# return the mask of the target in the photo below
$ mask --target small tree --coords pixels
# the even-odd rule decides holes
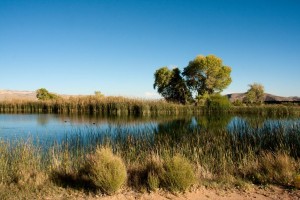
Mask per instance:
[[[249,88],[250,87],[246,94],[246,97],[244,98],[244,102],[250,104],[262,104],[264,100],[264,86],[260,84],[256,83],[252,83],[254,84],[249,84]]]
[[[36,90],[36,96],[38,99],[39,100],[50,100],[59,98],[59,96],[55,94],[48,92],[48,90],[44,88],[39,88],[41,89]]]
[[[94,93],[97,98],[100,98],[105,96],[99,91],[95,91]]]

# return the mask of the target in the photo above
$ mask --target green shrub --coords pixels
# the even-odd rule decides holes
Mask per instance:
[[[231,103],[235,106],[244,106],[243,102],[240,100],[238,99],[233,102]]]
[[[231,104],[227,96],[223,96],[219,94],[213,94],[215,95],[211,95],[206,101],[206,105],[207,109],[212,110],[224,109],[228,109],[231,105]]]
[[[174,156],[174,157],[166,159],[164,163],[164,171],[162,179],[163,185],[165,187],[171,191],[173,192],[182,191],[186,191],[194,182],[195,184],[195,178],[196,176],[191,163],[185,158],[180,155],[179,155]]]
[[[107,194],[114,194],[118,190],[119,190],[126,180],[127,176],[126,168],[124,163],[121,158],[113,154],[112,149],[101,147],[103,148],[97,147],[95,153],[87,157],[87,170],[88,176],[91,180],[93,184],[103,192]]]

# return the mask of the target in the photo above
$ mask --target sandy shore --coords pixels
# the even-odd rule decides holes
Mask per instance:
[[[246,190],[232,189],[209,189],[203,186],[192,191],[184,193],[174,194],[168,192],[160,191],[148,193],[142,193],[131,191],[123,191],[119,193],[112,196],[91,195],[87,195],[79,192],[77,193],[72,192],[68,194],[62,193],[61,195],[53,196],[44,199],[68,199],[85,200],[83,199],[92,200],[100,199],[103,200],[168,200],[172,199],[177,200],[224,200],[263,200],[299,200],[300,198],[300,190],[292,189],[284,189],[280,187],[276,186],[269,186],[264,188],[256,186],[254,186]]]

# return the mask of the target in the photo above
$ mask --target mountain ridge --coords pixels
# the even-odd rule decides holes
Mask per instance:
[[[289,102],[300,101],[300,97],[296,96],[285,97],[271,94],[267,93],[265,93],[264,96],[264,101],[267,102],[280,102],[284,101],[285,102]],[[231,102],[233,102],[237,100],[243,101],[246,95],[246,93],[233,93],[225,95],[228,97]]]

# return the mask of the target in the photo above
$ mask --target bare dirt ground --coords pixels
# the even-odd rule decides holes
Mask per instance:
[[[209,189],[205,187],[201,187],[192,191],[184,193],[174,194],[168,192],[160,191],[148,193],[140,193],[132,191],[123,191],[119,193],[112,196],[91,195],[87,195],[79,192],[77,193],[72,192],[68,194],[64,193],[60,195],[50,196],[44,199],[68,199],[85,200],[83,199],[92,200],[100,199],[103,200],[174,200],[220,200],[254,200],[252,199],[259,200],[296,200],[300,199],[300,190],[293,189],[293,190],[284,189],[280,187],[276,186],[270,186],[263,188],[256,186],[254,186],[249,189],[245,190],[231,189]]]

